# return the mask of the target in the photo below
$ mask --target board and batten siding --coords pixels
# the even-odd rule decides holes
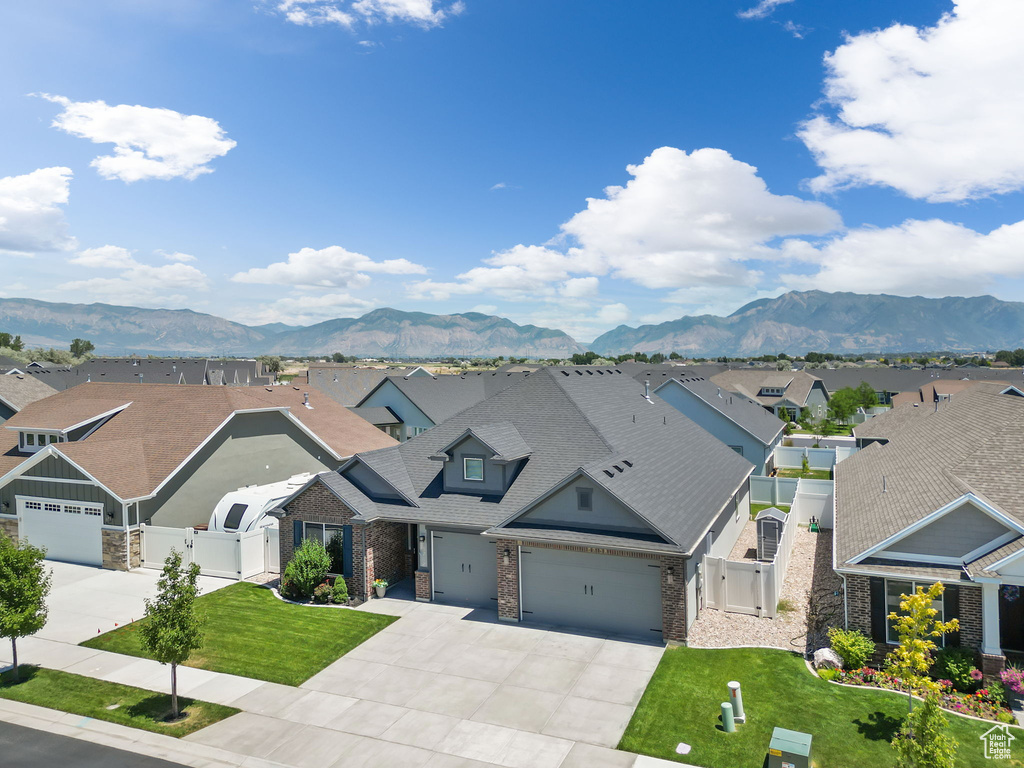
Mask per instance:
[[[16,510],[16,496],[22,496],[69,501],[88,502],[102,505],[104,510],[104,522],[108,525],[122,526],[121,512],[122,507],[120,502],[97,485],[91,484],[53,482],[46,478],[52,478],[83,481],[88,479],[61,457],[50,456],[34,466],[25,474],[12,480],[0,489],[0,508]],[[2,504],[10,504],[6,508]]]
[[[208,443],[190,461],[154,498],[139,503],[141,521],[160,526],[185,527],[208,523],[214,507],[227,492],[249,485],[277,482],[304,472],[314,473],[337,469],[340,463],[281,412],[239,413]]]
[[[418,427],[425,430],[435,426],[434,422],[430,419],[391,381],[385,380],[366,400],[360,403],[360,407],[388,407],[402,420],[400,441],[404,441],[413,436],[413,428]]]

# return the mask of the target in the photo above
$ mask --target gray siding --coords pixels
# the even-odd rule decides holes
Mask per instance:
[[[38,464],[32,467],[25,473],[24,477],[34,477],[55,478],[79,480],[89,480],[86,476],[77,470],[62,458],[51,456],[43,460]]]
[[[621,532],[633,534],[657,535],[643,520],[623,505],[609,493],[586,478],[580,478],[550,496],[527,513],[518,518],[516,522],[525,525],[558,526],[605,532]],[[576,488],[587,488],[592,490],[592,511],[578,510]]]
[[[277,412],[242,414],[235,416],[223,430],[195,456],[155,498],[141,503],[141,520],[155,525],[181,527],[207,523],[215,505],[227,493],[245,485],[277,482],[304,471],[314,473],[337,468],[338,462],[282,414]]]
[[[984,512],[968,504],[947,514],[918,531],[892,545],[888,549],[895,552],[953,557],[960,557],[1007,533],[1007,528]]]
[[[404,441],[412,437],[412,428],[417,426],[427,430],[435,425],[401,390],[390,381],[386,381],[364,401],[359,405],[369,407],[390,407],[395,414],[402,420],[400,441]]]
[[[34,479],[24,476],[14,479],[0,490],[0,509],[3,503],[9,503],[9,510],[12,515],[16,509],[15,496],[27,496],[59,500],[89,502],[102,504],[105,512],[104,523],[108,525],[121,525],[121,503],[97,486],[66,483],[48,482],[42,479]],[[56,465],[53,477],[77,479],[78,473],[63,460],[50,457],[42,463],[46,464],[53,461]],[[114,516],[111,522],[109,515]]]
[[[0,403],[0,425],[17,413],[13,409],[1,402]]]
[[[396,493],[394,488],[384,481],[380,476],[361,463],[356,463],[342,474],[362,491],[372,498],[401,499],[400,495]]]
[[[493,452],[477,439],[470,435],[452,450],[453,459],[444,463],[444,487],[446,491],[479,494],[503,494],[507,488],[507,481],[514,467],[496,463],[490,460]],[[468,481],[463,479],[463,461],[465,457],[484,458],[484,481]]]
[[[697,590],[698,573],[704,555],[709,554],[715,557],[728,557],[743,528],[750,517],[749,489],[745,486],[724,509],[710,529],[711,546],[708,550],[708,536],[696,547],[691,557],[686,562],[686,622],[688,628],[696,618],[699,605]]]

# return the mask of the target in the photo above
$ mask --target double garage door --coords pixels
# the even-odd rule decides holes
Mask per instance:
[[[102,565],[102,535],[103,511],[100,505],[51,499],[32,499],[17,497],[17,508],[19,520],[19,536],[34,545],[46,549],[48,559],[92,565]]]
[[[611,633],[661,639],[662,613],[660,566],[656,560],[549,549],[524,545],[521,549],[521,601],[524,620]]]
[[[657,560],[566,551],[523,545],[520,550],[522,620],[601,632],[657,639],[661,639],[662,617],[660,566]],[[433,599],[441,602],[496,608],[498,590],[496,541],[479,535],[436,531],[432,535],[432,557]]]

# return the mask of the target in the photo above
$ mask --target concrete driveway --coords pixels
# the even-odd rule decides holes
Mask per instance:
[[[245,712],[190,736],[188,740],[294,766],[459,766],[500,765],[509,768],[621,768],[654,762],[614,750],[662,654],[663,647],[605,636],[580,634],[548,628],[498,624],[495,612],[388,599],[372,601],[360,609],[402,615],[396,622],[297,688],[267,683],[231,702]]]

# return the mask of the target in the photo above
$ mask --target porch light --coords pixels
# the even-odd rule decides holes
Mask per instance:
[[[418,541],[422,543],[426,541],[426,536],[424,535],[419,535],[418,540]]]
[[[503,553],[503,565],[508,566],[510,563],[510,556],[511,552],[507,547]]]
[[[674,566],[668,566],[666,570],[667,579],[667,583],[670,584],[674,583]]]

